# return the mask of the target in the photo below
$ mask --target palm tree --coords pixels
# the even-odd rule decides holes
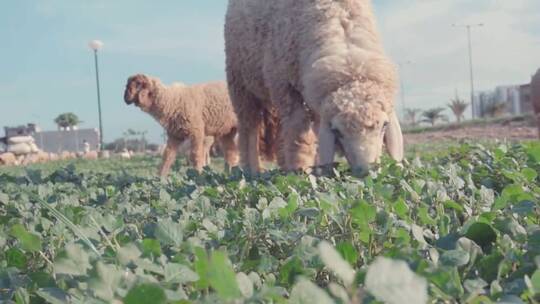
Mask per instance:
[[[435,108],[424,111],[422,114],[423,119],[422,122],[426,122],[431,124],[433,126],[440,120],[445,120],[447,119],[446,115],[442,114],[443,111],[445,111],[445,108],[439,107],[440,108]]]
[[[406,109],[405,117],[406,121],[410,123],[411,126],[415,127],[418,123],[417,119],[419,114],[422,112],[420,109]]]
[[[464,115],[465,112],[468,107],[468,103],[461,99],[456,95],[456,96],[451,102],[448,106],[451,110],[455,116],[456,118],[457,123],[460,124]]]
[[[56,123],[59,129],[69,130],[81,123],[81,122],[78,117],[78,116],[73,113],[69,112],[70,113],[64,113],[55,118],[54,122]]]

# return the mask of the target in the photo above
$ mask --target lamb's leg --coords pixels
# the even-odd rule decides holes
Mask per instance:
[[[214,137],[206,137],[204,141],[204,146],[205,158],[204,165],[206,166],[210,166],[211,164],[211,150],[213,145],[215,141]]]
[[[316,154],[316,137],[312,128],[312,119],[303,104],[301,95],[296,92],[289,92],[284,111],[282,111],[282,128],[281,136],[284,144],[285,162],[287,170],[296,170],[300,169],[304,170],[314,166]]]
[[[191,147],[190,156],[191,162],[194,167],[197,171],[201,172],[204,166],[205,159],[204,142],[204,134],[196,134],[191,137]]]
[[[229,169],[238,165],[238,148],[235,141],[236,132],[234,131],[220,138],[221,147],[222,147],[226,164],[226,171],[231,170]]]
[[[175,138],[169,136],[168,140],[167,141],[167,145],[164,152],[162,164],[159,171],[160,176],[164,177],[168,175],[171,168],[173,164],[176,159],[178,147],[180,145],[181,141]]]

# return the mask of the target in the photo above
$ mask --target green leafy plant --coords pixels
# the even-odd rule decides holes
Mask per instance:
[[[434,149],[418,149],[416,155],[399,166],[385,157],[379,169],[363,179],[354,178],[345,165],[336,167],[331,177],[273,171],[247,178],[237,169],[228,174],[207,170],[200,174],[180,168],[165,181],[154,175],[160,158],[138,157],[128,161],[114,158],[92,162],[81,160],[36,165],[28,168],[0,168],[0,302],[13,303],[294,303],[457,303],[538,302],[540,298],[540,272],[537,258],[540,254],[540,189],[538,177],[540,170],[540,143],[447,145]]]

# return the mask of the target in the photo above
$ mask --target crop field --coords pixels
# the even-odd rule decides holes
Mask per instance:
[[[415,147],[402,167],[385,158],[380,168],[363,179],[352,177],[345,165],[338,166],[330,177],[269,171],[257,177],[246,176],[236,170],[224,175],[221,162],[200,174],[177,167],[174,174],[164,181],[154,175],[160,159],[143,157],[127,161],[118,159],[37,165],[27,168],[0,168],[0,303],[365,303],[538,303],[540,291],[540,183],[540,142],[486,144],[466,143],[433,150],[431,146]]]

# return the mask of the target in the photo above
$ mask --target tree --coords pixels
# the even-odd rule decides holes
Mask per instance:
[[[455,116],[458,124],[461,123],[462,119],[464,118],[464,114],[469,105],[463,100],[456,96],[451,102],[448,106]]]
[[[422,114],[423,119],[422,122],[430,123],[433,127],[439,120],[443,120],[447,119],[446,115],[442,114],[442,113],[445,109],[441,107],[437,108],[435,108],[424,111]]]
[[[70,129],[76,126],[81,123],[81,122],[78,117],[78,116],[73,113],[69,112],[70,113],[64,113],[55,118],[54,122],[56,123],[59,129]]]
[[[418,120],[418,116],[422,111],[419,109],[406,109],[405,118],[405,119],[411,126],[415,127],[418,123],[417,118]]]

